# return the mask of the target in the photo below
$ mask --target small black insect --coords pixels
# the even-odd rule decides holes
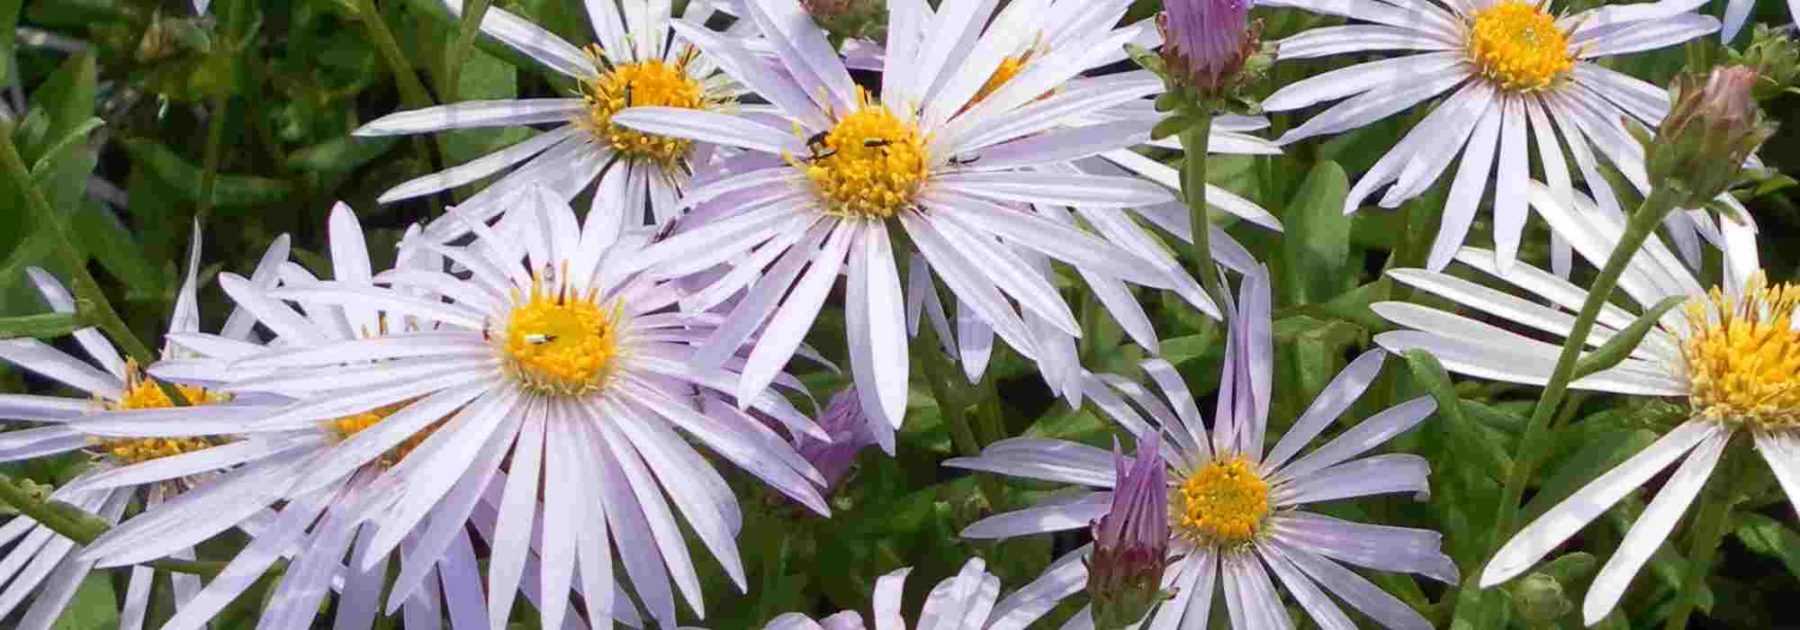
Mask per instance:
[[[524,336],[526,342],[532,345],[540,345],[552,342],[556,340],[556,336],[547,334],[528,334]]]
[[[863,145],[868,148],[881,148],[886,147],[892,144],[891,140],[879,138],[864,139]]]
[[[981,155],[975,155],[971,156],[952,156],[948,161],[951,165],[958,166],[965,166],[973,164],[977,162],[981,159]]]

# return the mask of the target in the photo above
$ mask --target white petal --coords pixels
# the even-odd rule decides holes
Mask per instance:
[[[933,187],[999,200],[1097,208],[1144,206],[1168,202],[1173,199],[1173,194],[1163,187],[1134,178],[1018,172],[997,173],[950,173],[934,177],[931,183]]]
[[[1367,389],[1383,366],[1387,354],[1379,350],[1370,350],[1360,356],[1340,372],[1325,387],[1264,458],[1263,465],[1271,470],[1278,469],[1341,416]]]
[[[598,76],[594,62],[582,51],[549,31],[505,10],[493,6],[484,15],[480,26],[482,31],[551,69],[575,79],[591,79]],[[460,17],[463,6],[462,0],[444,0],[452,13]]]
[[[964,538],[983,539],[1003,539],[1034,534],[1078,529],[1087,527],[1109,512],[1112,493],[1091,493],[1073,502],[1028,508],[987,517],[968,526],[959,535]]]
[[[1677,522],[1698,494],[1717,464],[1730,437],[1728,431],[1714,434],[1698,445],[1657,492],[1654,498],[1631,526],[1615,552],[1595,577],[1583,601],[1583,619],[1589,626],[1597,623],[1616,606],[1632,578],[1650,557],[1669,537]]]
[[[741,117],[708,111],[679,108],[643,106],[630,108],[613,115],[612,122],[645,132],[749,149],[777,155],[800,155],[809,152],[803,139],[793,134]]]
[[[1451,585],[1459,581],[1457,568],[1453,561],[1441,551],[1442,535],[1429,530],[1358,523],[1302,511],[1285,512],[1272,521],[1271,527],[1275,537],[1288,547],[1298,547],[1341,561],[1377,570],[1420,574]]]
[[[453,104],[398,112],[379,118],[357,129],[354,134],[362,137],[412,134],[446,130],[540,124],[566,122],[585,112],[586,104],[582,99],[574,98],[548,99],[466,101]]]

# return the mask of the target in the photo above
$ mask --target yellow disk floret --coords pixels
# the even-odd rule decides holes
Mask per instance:
[[[859,108],[840,119],[830,131],[809,139],[810,156],[789,156],[790,161],[803,171],[815,188],[826,211],[838,216],[883,219],[892,217],[912,203],[928,174],[925,142],[914,123],[896,116],[879,102],[870,102],[866,94],[859,94]]]
[[[574,295],[567,286],[549,287],[535,279],[528,296],[517,296],[503,335],[496,340],[505,365],[512,376],[527,387],[546,394],[576,395],[600,388],[609,374],[618,350],[615,329],[617,309],[603,309],[592,292],[585,296]]]
[[[403,402],[378,408],[373,410],[339,418],[326,423],[326,428],[340,440],[344,440],[372,427],[411,403]],[[415,449],[434,432],[437,424],[419,431],[377,459],[377,465],[386,468],[398,463]]]
[[[216,441],[203,437],[161,437],[155,438],[97,439],[95,443],[97,449],[121,464],[128,465],[204,449],[216,445]],[[175,406],[161,383],[144,375],[135,361],[128,361],[126,368],[126,385],[120,398],[107,406],[112,409],[123,410],[168,408]],[[210,404],[228,400],[229,396],[223,393],[211,392],[196,386],[181,385],[173,387],[188,405]]]
[[[720,103],[708,96],[703,85],[688,73],[688,67],[697,53],[690,49],[672,62],[659,60],[616,65],[583,85],[583,96],[587,105],[586,114],[575,121],[597,140],[626,157],[648,160],[671,168],[685,157],[692,144],[689,140],[642,133],[612,123],[613,114],[630,107],[654,106],[690,109],[709,109]],[[590,56],[598,61],[603,58],[597,50],[590,50]]]
[[[1261,529],[1271,509],[1268,496],[1269,486],[1257,471],[1254,463],[1243,457],[1235,456],[1214,460],[1202,466],[1183,481],[1171,503],[1175,528],[1203,544],[1234,546],[1251,542]]]
[[[1558,27],[1554,18],[1540,6],[1518,0],[1502,0],[1476,13],[1469,35],[1467,49],[1472,62],[1479,67],[1481,74],[1503,89],[1514,91],[1534,91],[1549,88],[1574,68],[1574,56],[1570,50],[1567,34]]]
[[[1715,288],[1707,299],[1696,299],[1687,304],[1689,335],[1681,349],[1691,390],[1690,402],[1696,411],[1713,420],[1745,423],[1760,428],[1792,428],[1800,426],[1800,331],[1795,331],[1793,319],[1796,308],[1800,308],[1800,285],[1784,284],[1770,287],[1759,272],[1747,285],[1742,296],[1734,299]]]

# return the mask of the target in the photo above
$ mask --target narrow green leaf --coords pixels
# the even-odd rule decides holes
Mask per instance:
[[[305,171],[330,173],[351,171],[386,153],[395,143],[397,139],[390,137],[362,138],[345,136],[298,150],[289,155],[286,163],[288,167]]]
[[[1326,302],[1348,288],[1350,238],[1352,219],[1342,211],[1349,186],[1344,169],[1330,160],[1319,163],[1312,169],[1288,204],[1283,216],[1286,223],[1282,243],[1285,275],[1284,290],[1288,302],[1298,304]]]
[[[1623,331],[1611,338],[1598,349],[1581,358],[1576,364],[1571,381],[1613,367],[1629,356],[1649,330],[1657,324],[1664,314],[1688,300],[1683,296],[1671,296],[1647,311]]]
[[[1415,349],[1403,353],[1413,376],[1437,402],[1440,425],[1446,432],[1455,451],[1462,456],[1471,458],[1471,463],[1494,480],[1504,479],[1514,465],[1511,458],[1496,442],[1487,438],[1479,427],[1472,423],[1465,414],[1460,400],[1448,374],[1436,357],[1425,351]]]
[[[119,609],[111,578],[107,571],[96,571],[88,574],[83,580],[69,603],[50,630],[99,630],[119,627]]]
[[[104,125],[105,121],[96,117],[91,117],[72,128],[61,137],[54,140],[33,163],[31,170],[33,177],[41,182],[43,174],[47,172],[54,160],[70,147],[79,146],[85,141],[89,133]]]
[[[0,59],[14,59],[16,48],[16,31],[22,7],[22,0],[0,0]],[[13,77],[10,76],[10,64],[0,64],[0,86],[9,83]]]
[[[1734,532],[1737,539],[1753,552],[1779,560],[1793,576],[1800,577],[1800,534],[1775,519],[1753,512],[1739,512],[1739,523]]]
[[[123,142],[134,163],[149,169],[152,173],[191,201],[199,201],[201,169],[158,142],[144,139],[128,139]],[[293,184],[283,180],[247,175],[219,175],[214,190],[215,205],[221,207],[246,207],[290,201],[295,191]]]
[[[44,314],[0,318],[0,339],[27,337],[44,339],[63,336],[88,325],[74,313],[46,313]]]

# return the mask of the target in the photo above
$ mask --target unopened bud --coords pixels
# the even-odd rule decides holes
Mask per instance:
[[[833,397],[818,420],[820,427],[832,438],[832,442],[823,442],[803,436],[799,437],[796,449],[827,480],[827,490],[835,488],[846,476],[860,451],[876,442],[875,436],[868,425],[869,421],[862,411],[857,388],[851,387]]]
[[[1092,613],[1096,628],[1103,630],[1127,627],[1141,620],[1159,602],[1168,596],[1160,588],[1166,564],[1170,537],[1166,470],[1159,453],[1159,437],[1140,443],[1136,459],[1128,459],[1119,454],[1115,445],[1116,484],[1109,511],[1093,524],[1094,546],[1088,563],[1089,571],[1087,589],[1092,602]]]
[[[1259,49],[1259,27],[1248,20],[1249,0],[1168,0],[1158,22],[1165,41],[1162,57],[1171,79],[1206,96],[1221,96],[1235,86],[1246,63]]]
[[[1678,79],[1673,105],[1654,138],[1646,144],[1647,166],[1653,185],[1669,187],[1678,194],[1677,207],[1701,207],[1736,183],[1743,177],[1745,161],[1774,131],[1764,120],[1751,92],[1758,80],[1756,71],[1744,66],[1716,67],[1704,82],[1691,75]]]
[[[1573,604],[1567,599],[1562,585],[1555,577],[1542,573],[1532,573],[1509,587],[1513,607],[1519,618],[1527,627],[1540,627],[1554,623],[1573,609]]]

